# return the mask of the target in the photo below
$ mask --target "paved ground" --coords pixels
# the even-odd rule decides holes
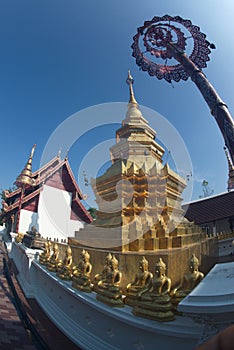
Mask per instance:
[[[36,349],[31,340],[29,336],[20,319],[16,309],[15,304],[14,298],[10,289],[6,278],[4,274],[4,258],[6,258],[6,252],[3,244],[1,241],[0,250],[0,349],[19,349],[32,350]]]
[[[3,242],[0,242],[0,350],[30,350],[41,349],[61,350],[65,349],[74,350],[79,350],[79,348],[60,332],[48,318],[41,309],[34,299],[26,299],[16,279],[17,272],[15,267],[11,260],[9,259]]]

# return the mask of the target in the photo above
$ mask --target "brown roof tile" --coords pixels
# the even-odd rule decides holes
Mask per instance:
[[[205,223],[220,219],[229,217],[234,216],[234,191],[229,192],[214,196],[198,200],[199,201],[187,203],[183,205],[183,208],[186,212],[185,216],[188,220],[193,221],[197,224]]]

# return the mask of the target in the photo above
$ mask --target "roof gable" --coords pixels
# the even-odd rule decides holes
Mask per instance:
[[[92,222],[92,217],[86,209],[81,202],[83,196],[79,188],[72,171],[67,158],[61,161],[60,157],[55,157],[41,168],[32,174],[32,176],[34,179],[34,186],[28,189],[25,193],[22,204],[26,205],[28,201],[37,196],[42,191],[44,183],[48,186],[54,187],[72,193],[72,197],[73,201],[72,204],[74,213],[80,217],[83,221],[88,223]],[[4,203],[4,212],[7,213],[17,210],[19,206],[19,202],[21,190],[20,187],[11,193],[5,192],[6,200]]]

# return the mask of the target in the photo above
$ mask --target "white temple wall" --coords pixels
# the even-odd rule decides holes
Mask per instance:
[[[71,212],[71,204],[72,194],[66,191],[45,185],[44,184],[43,190],[40,195],[38,206],[38,229],[41,234],[44,238],[50,238],[51,240],[58,239],[60,242],[62,238],[63,240],[67,240],[67,237],[74,237],[76,231],[83,227],[83,223],[77,220],[70,220]]]
[[[30,230],[32,226],[35,226],[38,230],[38,213],[29,211],[27,210],[21,209],[20,216],[19,227],[18,232],[23,233],[25,233]]]

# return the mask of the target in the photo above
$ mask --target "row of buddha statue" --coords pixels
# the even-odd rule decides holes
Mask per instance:
[[[178,315],[177,306],[180,301],[197,286],[204,276],[199,270],[199,262],[194,253],[189,262],[189,272],[185,274],[180,284],[175,288],[171,289],[171,279],[166,276],[166,265],[160,257],[154,266],[154,273],[150,272],[148,268],[148,260],[143,256],[139,262],[139,271],[132,282],[127,285],[125,296],[120,287],[122,275],[118,268],[118,261],[116,257],[110,253],[106,256],[105,263],[103,270],[100,274],[96,274],[92,284],[90,276],[92,270],[92,266],[90,262],[90,255],[87,251],[83,249],[80,254],[78,265],[74,266],[72,262],[72,250],[68,245],[65,256],[63,260],[59,259],[59,250],[57,242],[53,246],[49,240],[45,245],[44,251],[40,254],[39,259],[40,264],[45,265],[48,270],[55,273],[60,278],[64,280],[71,280],[73,287],[83,292],[96,292],[96,299],[108,305],[116,307],[122,307],[126,304],[132,307],[132,311],[134,315],[160,321],[173,321],[175,313]]]

